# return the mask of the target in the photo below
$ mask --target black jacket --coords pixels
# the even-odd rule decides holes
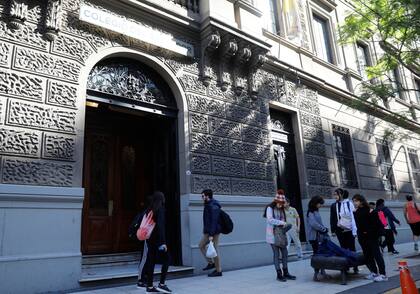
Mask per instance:
[[[219,222],[221,206],[217,200],[213,199],[211,199],[211,200],[205,203],[203,214],[203,232],[204,234],[208,234],[209,236],[213,236],[217,234],[220,234],[221,230],[220,224]]]
[[[166,244],[166,226],[165,207],[160,207],[154,216],[153,218],[156,223],[148,242],[152,243],[158,246],[160,246],[164,244]],[[146,212],[147,214],[150,210]]]
[[[357,228],[357,234],[359,239],[361,238],[365,239],[376,240],[379,236],[383,234],[383,226],[379,218],[377,210],[370,212],[370,207],[362,207],[357,209],[354,213],[355,220]]]
[[[337,214],[336,206],[338,205],[338,211],[340,211],[341,206],[341,202],[336,202],[332,204],[330,208],[330,223],[331,233],[337,233],[338,229],[340,229],[337,225],[338,221]]]

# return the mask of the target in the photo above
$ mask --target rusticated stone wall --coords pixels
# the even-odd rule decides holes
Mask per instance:
[[[260,70],[257,75],[260,90],[258,99],[253,99],[244,92],[237,96],[230,87],[224,93],[214,81],[207,87],[202,83],[199,73],[199,59],[176,58],[136,40],[78,21],[78,0],[65,0],[63,4],[61,31],[52,42],[46,40],[41,29],[45,7],[32,3],[28,8],[28,18],[20,29],[13,30],[8,26],[5,8],[0,5],[3,16],[0,22],[0,133],[1,183],[65,186],[80,186],[83,155],[81,136],[84,126],[80,124],[84,101],[77,101],[79,76],[88,57],[105,48],[122,45],[152,54],[162,60],[179,79],[185,93],[187,102],[190,151],[191,192],[197,193],[206,188],[212,188],[217,194],[248,195],[272,195],[275,189],[271,147],[269,136],[269,101],[274,100],[300,109],[300,118],[304,140],[305,160],[308,171],[309,190],[315,193],[327,193],[330,183],[316,92],[308,89],[298,95],[294,84],[280,76]],[[110,13],[127,15],[122,12],[92,4]],[[145,22],[134,17],[125,16],[133,21]],[[199,40],[185,39],[197,46]]]

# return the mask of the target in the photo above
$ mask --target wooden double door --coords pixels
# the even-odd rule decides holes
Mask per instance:
[[[180,237],[179,230],[179,198],[177,184],[175,119],[157,117],[147,114],[130,115],[126,113],[111,110],[106,106],[101,105],[97,108],[87,108],[86,119],[84,174],[85,197],[83,210],[82,227],[82,254],[105,254],[136,251],[140,249],[137,241],[128,238],[128,228],[135,215],[147,206],[147,196],[155,190],[160,190],[164,192],[167,200],[169,225],[168,242],[174,251],[178,251]]]

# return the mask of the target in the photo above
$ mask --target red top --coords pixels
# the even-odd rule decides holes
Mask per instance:
[[[414,201],[408,201],[405,205],[406,214],[407,216],[407,220],[409,224],[413,224],[419,222],[420,222],[420,215],[415,206],[416,205]]]

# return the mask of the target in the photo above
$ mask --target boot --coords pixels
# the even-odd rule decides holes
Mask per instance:
[[[283,275],[282,271],[281,270],[277,270],[277,280],[279,281],[286,282],[287,280]]]
[[[291,275],[288,271],[288,268],[283,268],[284,278],[291,280],[296,280],[296,276]]]

